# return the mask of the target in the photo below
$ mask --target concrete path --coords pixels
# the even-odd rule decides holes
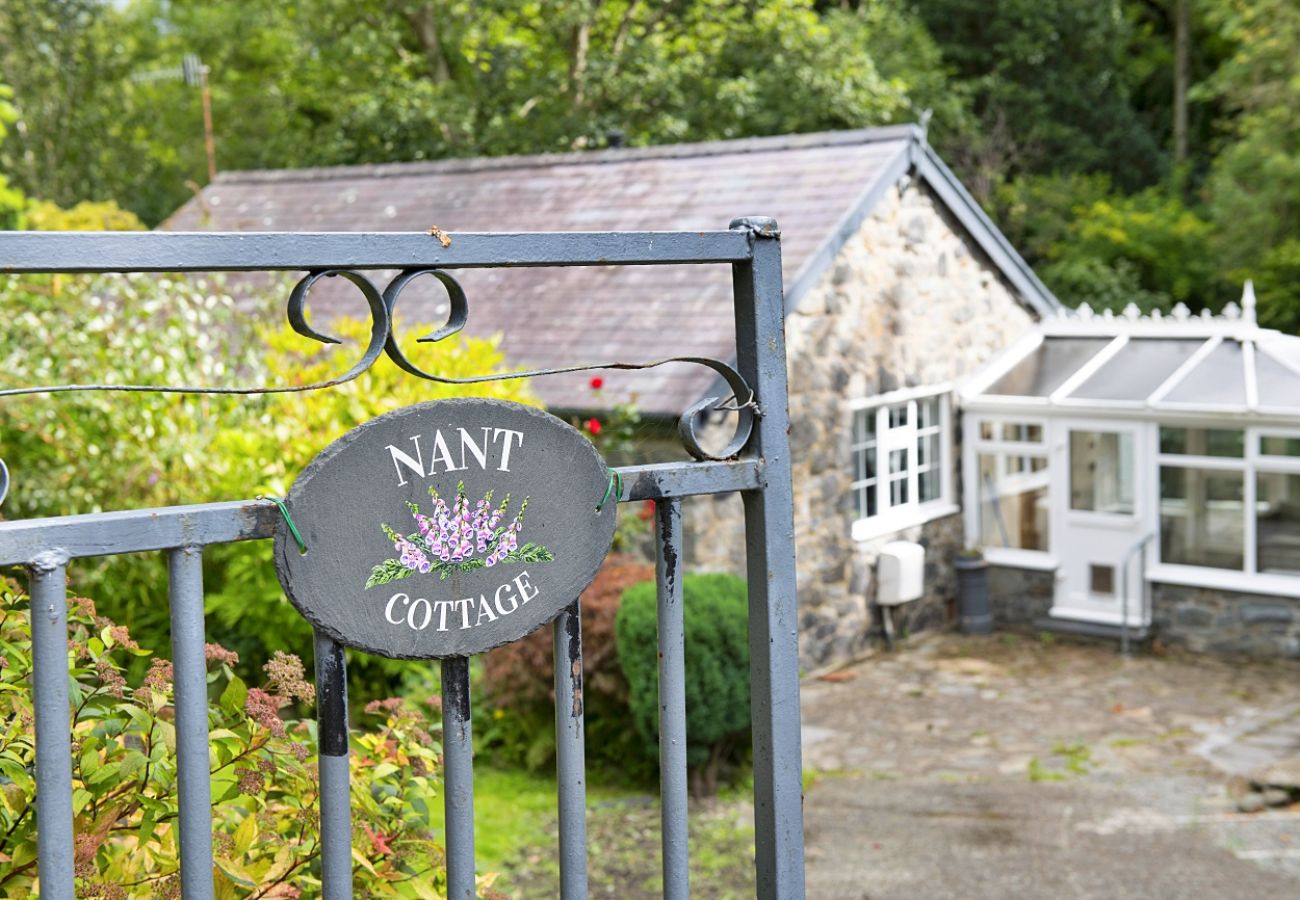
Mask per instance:
[[[1112,648],[1004,635],[984,639],[936,634],[905,646],[894,656],[879,655],[835,676],[844,680],[807,682],[804,687],[805,769],[817,773],[806,797],[808,895],[812,898],[929,898],[1300,897],[1300,804],[1249,814],[1237,813],[1237,796],[1247,790],[1246,770],[1300,749],[1300,664],[1250,664],[1187,656],[1119,658]]]

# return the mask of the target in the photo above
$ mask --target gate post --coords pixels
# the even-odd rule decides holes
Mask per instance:
[[[803,841],[798,648],[791,461],[789,456],[787,378],[784,336],[784,304],[779,235],[776,220],[764,217],[734,219],[729,228],[747,232],[752,246],[751,260],[732,264],[738,369],[752,388],[761,410],[748,453],[763,462],[765,487],[743,493],[746,526],[754,775],[756,875],[758,897],[785,900],[804,897]]]

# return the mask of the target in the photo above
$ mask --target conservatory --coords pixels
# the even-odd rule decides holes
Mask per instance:
[[[1148,628],[1164,597],[1211,596],[1208,611],[1180,614],[1214,627],[1241,615],[1224,605],[1245,603],[1265,620],[1285,624],[1283,637],[1295,643],[1300,616],[1300,454],[1300,339],[1256,326],[1253,289],[1247,284],[1241,307],[1231,304],[1217,317],[1191,315],[1180,304],[1171,315],[1095,314],[1086,308],[1049,319],[963,387],[963,475],[967,541],[982,548],[991,565],[1051,573],[1049,620],[1091,624],[1095,631]]]

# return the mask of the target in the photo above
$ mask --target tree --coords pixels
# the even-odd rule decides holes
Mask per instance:
[[[111,200],[121,186],[125,170],[132,168],[127,150],[131,145],[130,117],[124,117],[126,79],[132,68],[132,40],[118,30],[119,14],[113,5],[91,0],[0,0],[0,82],[10,85],[15,116],[13,128],[0,149],[0,166],[24,192],[67,206],[82,200]]]
[[[1295,113],[1300,104],[1300,59],[1295,48],[1300,45],[1300,8],[1291,0],[1218,0],[1209,14],[1221,33],[1236,49],[1205,86],[1205,90],[1222,99],[1230,113],[1230,141],[1215,160],[1207,185],[1209,209],[1218,229],[1216,249],[1226,269],[1238,279],[1256,278],[1261,318],[1269,324],[1291,331],[1300,330],[1300,283],[1295,276],[1300,267],[1300,169],[1300,122]]]
[[[296,4],[254,0],[135,0],[122,6],[89,0],[0,0],[16,11],[0,27],[0,77],[12,76],[24,132],[2,159],[22,188],[64,204],[113,196],[151,224],[166,216],[204,179],[199,101],[193,89],[175,80],[139,80],[150,72],[176,66],[187,52],[199,55],[210,70],[218,159],[222,169],[273,168],[571,150],[603,146],[615,130],[633,145],[884,124],[909,114],[906,78],[921,71],[893,54],[891,75],[882,75],[872,57],[890,45],[876,35],[903,34],[913,47],[927,42],[894,1],[874,3],[870,16],[818,12],[811,0],[680,0],[655,4],[646,0],[485,0],[309,0]]]
[[[20,190],[10,186],[4,172],[0,169],[0,230],[14,229],[23,226],[26,199]],[[8,99],[12,94],[10,89],[0,83],[0,147],[3,146],[8,127],[16,118],[16,113]]]
[[[1079,3],[1075,0],[1000,0],[994,5],[981,0],[918,0],[917,7],[952,69],[952,75],[973,92],[974,111],[980,123],[980,139],[965,146],[941,145],[976,186],[995,184],[1000,178],[1028,172],[1107,172],[1119,187],[1131,189],[1153,184],[1165,171],[1161,149],[1151,130],[1133,108],[1123,62],[1132,33],[1118,0]],[[977,191],[977,196],[986,201],[991,193]]]

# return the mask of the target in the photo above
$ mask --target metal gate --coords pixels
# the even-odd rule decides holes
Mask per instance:
[[[400,270],[402,276],[460,268],[731,263],[738,358],[734,368],[707,360],[747,389],[752,430],[738,435],[726,459],[622,467],[620,501],[656,500],[662,826],[664,895],[688,897],[687,789],[681,502],[684,497],[740,491],[744,501],[749,599],[757,894],[765,898],[803,897],[803,842],[796,604],[780,236],[771,219],[748,218],[717,232],[457,234],[451,247],[422,234],[38,234],[0,233],[0,273],[98,272],[307,271],[306,284],[325,274],[342,274],[360,283],[366,270]],[[74,848],[68,677],[66,567],[72,559],[148,551],[167,554],[175,688],[181,884],[186,900],[214,896],[201,555],[207,545],[271,538],[281,519],[274,502],[248,500],[0,523],[0,565],[25,565],[30,573],[39,868],[42,896],[61,899],[74,897]],[[330,899],[352,897],[346,674],[342,647],[319,633],[315,645],[320,761],[323,896]],[[561,894],[574,899],[587,896],[584,755],[581,705],[580,624],[576,602],[554,621]],[[475,896],[468,659],[442,661],[448,896]],[[348,377],[364,369],[392,339],[389,319],[373,286],[371,352]],[[691,422],[698,407],[684,414],[681,431],[691,444]]]

